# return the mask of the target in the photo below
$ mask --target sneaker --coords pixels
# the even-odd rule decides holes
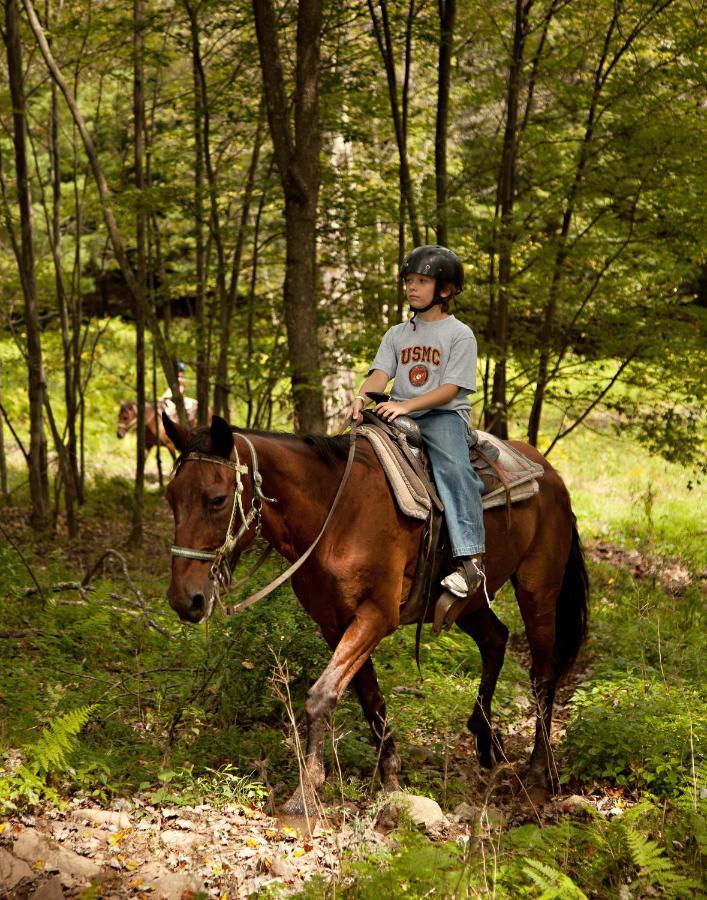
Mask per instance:
[[[456,596],[461,598],[473,595],[483,582],[483,556],[476,556],[466,560],[454,571],[441,581],[441,586]]]
[[[468,593],[468,587],[463,567],[460,567],[444,578],[441,582],[441,586],[457,597],[466,597]]]

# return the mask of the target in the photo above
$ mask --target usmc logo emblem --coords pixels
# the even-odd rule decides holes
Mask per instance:
[[[429,377],[429,369],[424,365],[414,365],[409,372],[409,379],[411,384],[415,387],[421,387],[426,383]]]

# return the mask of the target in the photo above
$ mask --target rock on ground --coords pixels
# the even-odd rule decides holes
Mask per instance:
[[[88,882],[98,877],[101,869],[96,863],[68,849],[57,844],[44,835],[32,828],[25,828],[15,842],[13,849],[14,855],[32,865],[38,871],[42,862],[44,871],[59,870],[63,885],[72,886],[76,882]]]
[[[7,850],[0,848],[0,896],[11,890],[24,878],[31,878],[35,875],[25,861],[17,859],[10,854]]]
[[[379,826],[387,827],[390,822],[394,825],[397,820],[397,812],[403,810],[415,825],[422,826],[426,829],[437,829],[448,826],[450,824],[437,802],[427,797],[409,794],[397,791],[388,795],[388,801],[379,816],[378,821]]]

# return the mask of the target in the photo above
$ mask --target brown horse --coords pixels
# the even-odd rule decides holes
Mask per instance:
[[[397,789],[401,763],[386,723],[386,709],[370,656],[382,639],[398,628],[401,608],[409,594],[421,546],[423,524],[400,514],[369,442],[361,439],[340,503],[315,550],[291,580],[298,599],[319,626],[334,656],[309,692],[306,707],[308,733],[305,770],[299,786],[284,808],[291,814],[313,808],[315,790],[324,781],[323,742],[334,709],[345,688],[353,682],[377,748],[383,789]],[[211,426],[190,434],[168,420],[164,425],[182,456],[167,492],[176,526],[168,599],[181,619],[196,623],[210,616],[215,601],[209,561],[231,531],[231,510],[239,510],[237,543],[229,551],[232,565],[253,540],[260,509],[263,537],[291,563],[304,554],[320,530],[341,481],[349,437],[328,438],[233,430],[224,420],[214,416]],[[552,785],[550,735],[556,681],[571,665],[586,634],[588,580],[568,493],[559,475],[533,447],[511,442],[545,469],[537,496],[513,506],[510,528],[504,508],[485,512],[488,593],[492,597],[510,578],[520,607],[532,656],[531,683],[537,706],[536,730],[526,787],[533,802],[546,800]],[[491,702],[504,657],[508,631],[485,600],[475,599],[455,623],[478,643],[483,661],[478,694],[468,725],[474,735],[481,765],[491,768],[503,755],[502,745],[491,725]],[[262,495],[253,473],[254,457],[262,477]],[[192,547],[192,559],[178,553]]]
[[[145,402],[145,457],[158,442],[168,450],[174,460],[176,456],[176,449],[172,441],[166,433],[164,427],[155,415],[154,405],[149,402]],[[118,439],[123,439],[126,433],[137,426],[137,403],[133,401],[124,401],[120,405],[116,435]],[[198,425],[198,419],[196,415],[189,416],[190,425],[195,429]]]

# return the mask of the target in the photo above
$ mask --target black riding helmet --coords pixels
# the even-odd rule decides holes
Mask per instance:
[[[462,263],[456,254],[447,248],[440,245],[423,245],[412,250],[405,258],[400,269],[400,278],[405,279],[408,274],[419,274],[434,278],[436,282],[434,297],[430,304],[423,309],[418,309],[415,313],[426,312],[435,305],[444,303],[447,298],[441,296],[441,290],[444,282],[451,283],[455,289],[454,294],[460,293],[464,284],[464,273]]]

